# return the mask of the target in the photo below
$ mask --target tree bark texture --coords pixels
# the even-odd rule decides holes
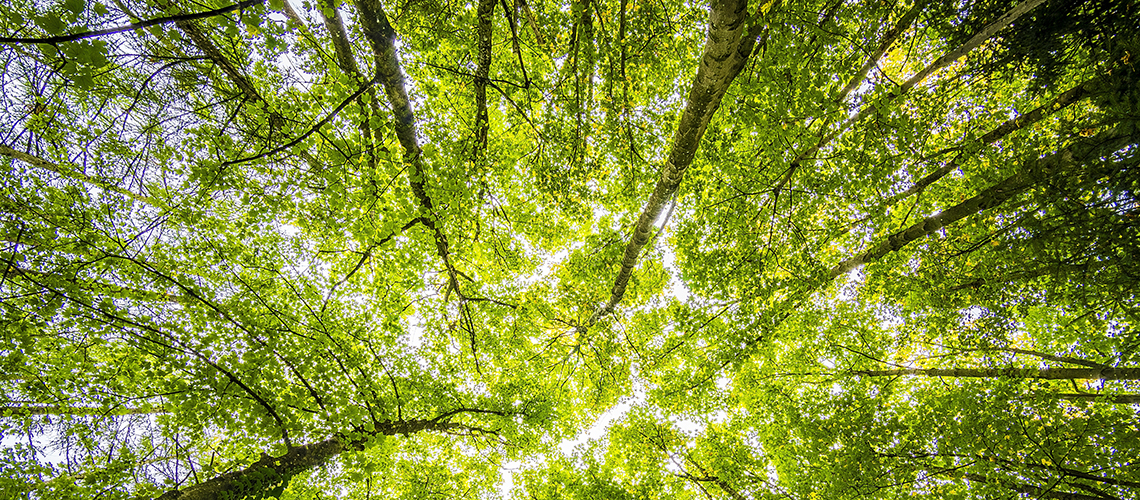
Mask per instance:
[[[410,186],[425,215],[422,223],[432,231],[438,254],[443,260],[448,272],[450,287],[462,296],[458,284],[457,273],[451,262],[448,240],[434,211],[434,205],[425,188],[426,171],[421,148],[419,144],[414,113],[407,93],[403,74],[395,47],[396,32],[390,24],[379,0],[357,0],[357,6],[360,11],[359,20],[366,37],[373,49],[375,57],[375,77],[383,86],[394,116],[394,126],[399,141],[404,151],[404,160],[411,165]]]
[[[933,233],[946,226],[965,218],[998,206],[1029,188],[1039,181],[1075,168],[1079,168],[1105,154],[1110,153],[1136,139],[1137,131],[1120,127],[1077,142],[1045,157],[1029,160],[1024,168],[973,197],[932,216],[925,218],[907,228],[892,234],[869,250],[838,264],[830,270],[829,277],[834,278],[850,271],[862,264],[875,261],[892,252],[897,251],[910,243]]]
[[[493,15],[496,0],[480,0],[477,9],[477,25],[476,29],[477,43],[477,66],[475,74],[475,102],[476,106],[475,127],[475,150],[474,157],[477,163],[481,161],[488,141],[489,123],[487,107],[487,85],[491,62]]]
[[[631,238],[623,253],[620,269],[614,283],[609,301],[592,315],[587,325],[591,325],[605,315],[610,313],[623,297],[639,254],[649,240],[654,223],[677,190],[687,168],[691,165],[700,141],[729,86],[743,68],[763,24],[758,21],[750,27],[746,26],[748,15],[746,0],[719,0],[713,2],[710,14],[709,31],[703,55],[681,119],[674,136],[670,152],[654,190],[638,219]]]
[[[279,493],[294,475],[321,465],[347,450],[363,446],[365,439],[358,442],[347,442],[343,437],[334,437],[315,443],[292,447],[281,457],[272,457],[263,454],[262,458],[244,469],[228,473],[184,489],[167,491],[156,500],[219,500],[225,497],[241,499],[248,495],[257,498],[261,495]],[[464,427],[459,424],[448,422],[444,419],[385,421],[371,433],[371,437],[381,436],[408,435],[424,431],[446,431]]]
[[[995,378],[1005,377],[1010,378],[1062,380],[1140,380],[1140,368],[1130,367],[1107,367],[1099,368],[953,368],[869,370],[852,371],[852,375],[875,377],[901,376],[908,375],[934,377]]]
[[[1044,498],[1062,500],[1106,500],[1102,497],[1062,491],[1057,491],[1053,487],[1045,488],[1024,484],[1018,483],[1008,480],[988,477],[976,474],[967,473],[963,476],[968,480],[981,483],[999,485],[1015,492],[1029,495],[1034,498]]]

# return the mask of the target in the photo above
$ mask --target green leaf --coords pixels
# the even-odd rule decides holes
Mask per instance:
[[[35,17],[36,23],[48,33],[52,35],[56,35],[63,34],[65,27],[64,23],[57,14],[49,12],[49,13]]]
[[[63,0],[63,7],[72,13],[76,16],[80,15],[83,11],[86,4],[86,0]]]

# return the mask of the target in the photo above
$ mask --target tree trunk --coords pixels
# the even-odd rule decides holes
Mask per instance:
[[[0,144],[0,156],[8,157],[38,168],[52,172],[64,177],[79,181],[92,188],[116,193],[156,208],[170,210],[166,204],[154,198],[122,188],[115,184],[92,177],[76,169],[54,163],[33,155],[16,150],[4,144]]]
[[[1100,402],[1119,405],[1140,404],[1140,394],[1118,394],[1114,395],[1108,394],[1063,393],[1050,395],[1051,397],[1068,401],[1083,401]]]
[[[973,197],[932,216],[923,219],[907,228],[892,234],[878,244],[863,253],[838,264],[830,270],[829,277],[834,278],[855,269],[859,265],[877,260],[888,254],[899,250],[908,244],[933,233],[948,225],[986,210],[997,207],[1009,199],[1023,192],[1042,179],[1052,177],[1069,170],[1083,166],[1085,162],[1093,161],[1103,155],[1111,153],[1135,139],[1136,131],[1128,131],[1127,127],[1121,126],[1082,140],[1042,158],[1030,160],[1024,168]]]
[[[0,406],[0,418],[7,417],[17,417],[35,415],[45,415],[92,416],[103,416],[154,414],[168,413],[166,409],[158,408],[149,409],[139,408],[109,408],[74,406],[54,406],[21,405],[17,406]]]
[[[751,52],[763,23],[759,18],[750,26],[746,26],[749,15],[746,0],[721,0],[712,2],[706,46],[680,122],[674,135],[672,147],[655,188],[638,219],[631,239],[624,250],[620,269],[607,304],[595,311],[585,326],[588,327],[613,310],[623,297],[640,252],[648,242],[654,223],[677,190],[687,168],[691,165],[700,141],[729,86],[742,69]]]
[[[403,73],[395,47],[396,33],[391,25],[379,0],[357,0],[357,6],[360,11],[358,18],[364,33],[374,53],[375,80],[381,83],[394,116],[393,126],[404,153],[404,161],[411,167],[410,186],[423,214],[422,223],[432,231],[436,245],[437,254],[443,261],[448,273],[450,289],[455,291],[460,297],[465,297],[459,288],[458,273],[452,262],[449,244],[442,223],[435,212],[435,207],[426,189],[426,169],[416,127],[416,120],[406,88]]]
[[[911,375],[933,377],[992,378],[1006,377],[1011,378],[1061,380],[1140,380],[1140,368],[1129,367],[1123,368],[1045,368],[1041,369],[1027,368],[954,368],[871,370],[851,371],[852,375],[875,377],[882,377]]]
[[[1035,498],[1043,498],[1063,500],[1106,500],[1104,497],[1087,495],[1076,493],[1061,491],[1055,491],[1053,487],[1045,488],[1018,483],[1008,480],[991,478],[976,474],[967,473],[963,476],[968,480],[981,483],[999,485],[1015,492],[1025,494],[1031,495]]]
[[[477,44],[477,66],[475,74],[475,103],[476,109],[475,122],[475,140],[473,157],[476,163],[477,168],[481,166],[488,141],[489,121],[487,106],[487,86],[492,56],[493,14],[496,0],[480,0],[477,10],[477,24],[476,28]]]
[[[170,490],[156,500],[218,500],[228,493],[231,498],[242,498],[248,495],[271,493],[284,488],[292,476],[303,471],[319,466],[343,452],[348,447],[338,438],[334,437],[320,442],[291,448],[285,455],[276,458],[265,455],[247,468],[222,475],[182,490]]]
[[[344,451],[362,446],[365,440],[354,442],[345,442],[343,438],[335,437],[322,441],[301,446],[291,447],[288,452],[280,457],[273,457],[263,454],[261,459],[244,469],[225,474],[182,490],[170,490],[156,500],[220,500],[227,492],[230,498],[241,498],[251,496],[280,494],[294,475],[324,464]],[[448,422],[446,416],[430,420],[385,421],[371,433],[371,437],[383,435],[408,435],[423,431],[445,431],[466,428],[460,424]]]

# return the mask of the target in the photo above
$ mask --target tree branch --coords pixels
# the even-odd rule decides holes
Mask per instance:
[[[863,65],[849,81],[845,87],[833,98],[836,103],[842,105],[850,93],[854,91],[863,81],[872,68],[876,67],[878,62],[897,40],[914,22],[925,6],[925,1],[919,1],[885,34],[877,50],[869,56]]]
[[[850,271],[862,264],[874,261],[948,225],[988,209],[997,207],[1010,198],[1024,191],[1041,179],[1057,174],[1098,156],[1103,153],[1112,151],[1135,137],[1136,131],[1128,132],[1118,127],[1089,138],[1082,140],[1042,158],[1029,160],[1024,168],[973,197],[943,211],[922,220],[889,236],[871,249],[838,264],[829,271],[829,277],[834,278]]]
[[[217,9],[198,13],[167,16],[138,22],[121,26],[66,35],[38,38],[0,37],[0,43],[41,44],[56,44],[141,29],[152,26],[173,23],[177,23],[212,17],[227,13],[262,3],[266,0],[247,0],[240,3]]]
[[[223,167],[252,161],[279,153],[295,146],[317,131],[331,120],[350,103],[355,100],[370,88],[375,83],[375,79],[364,83],[359,89],[350,96],[345,99],[330,113],[304,133],[292,140],[272,150],[247,157],[228,161],[221,163]]]
[[[986,378],[1042,379],[1047,380],[1140,380],[1140,368],[1130,367],[1108,367],[1106,368],[941,368],[922,369],[918,368],[911,368],[884,370],[859,370],[847,372],[851,375],[873,377],[888,377],[908,375],[931,377]]]
[[[935,72],[951,64],[979,46],[983,42],[1004,29],[1023,14],[1045,1],[1043,0],[1026,0],[1009,11],[996,21],[986,26],[965,43],[940,57],[904,83],[897,89],[887,95],[886,100],[890,101],[908,92],[909,90]],[[861,107],[859,111],[843,122],[833,131],[820,139],[815,145],[802,152],[791,161],[784,176],[773,189],[773,200],[778,200],[780,194],[803,163],[809,159],[834,139],[871,113],[879,111],[877,106],[869,102]]]
[[[33,155],[16,150],[4,144],[0,144],[0,155],[15,159],[37,168],[43,169],[68,178],[79,181],[94,187],[119,194],[156,208],[167,208],[165,205],[152,198],[120,187],[116,185],[101,181],[90,176],[62,166]]]

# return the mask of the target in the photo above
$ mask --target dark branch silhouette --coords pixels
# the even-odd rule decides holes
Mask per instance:
[[[238,10],[263,3],[266,0],[247,0],[236,4],[213,10],[190,14],[183,14],[156,18],[125,25],[109,28],[65,35],[60,35],[48,37],[0,37],[0,43],[39,44],[54,44],[67,42],[136,30],[152,26],[212,17]]]

